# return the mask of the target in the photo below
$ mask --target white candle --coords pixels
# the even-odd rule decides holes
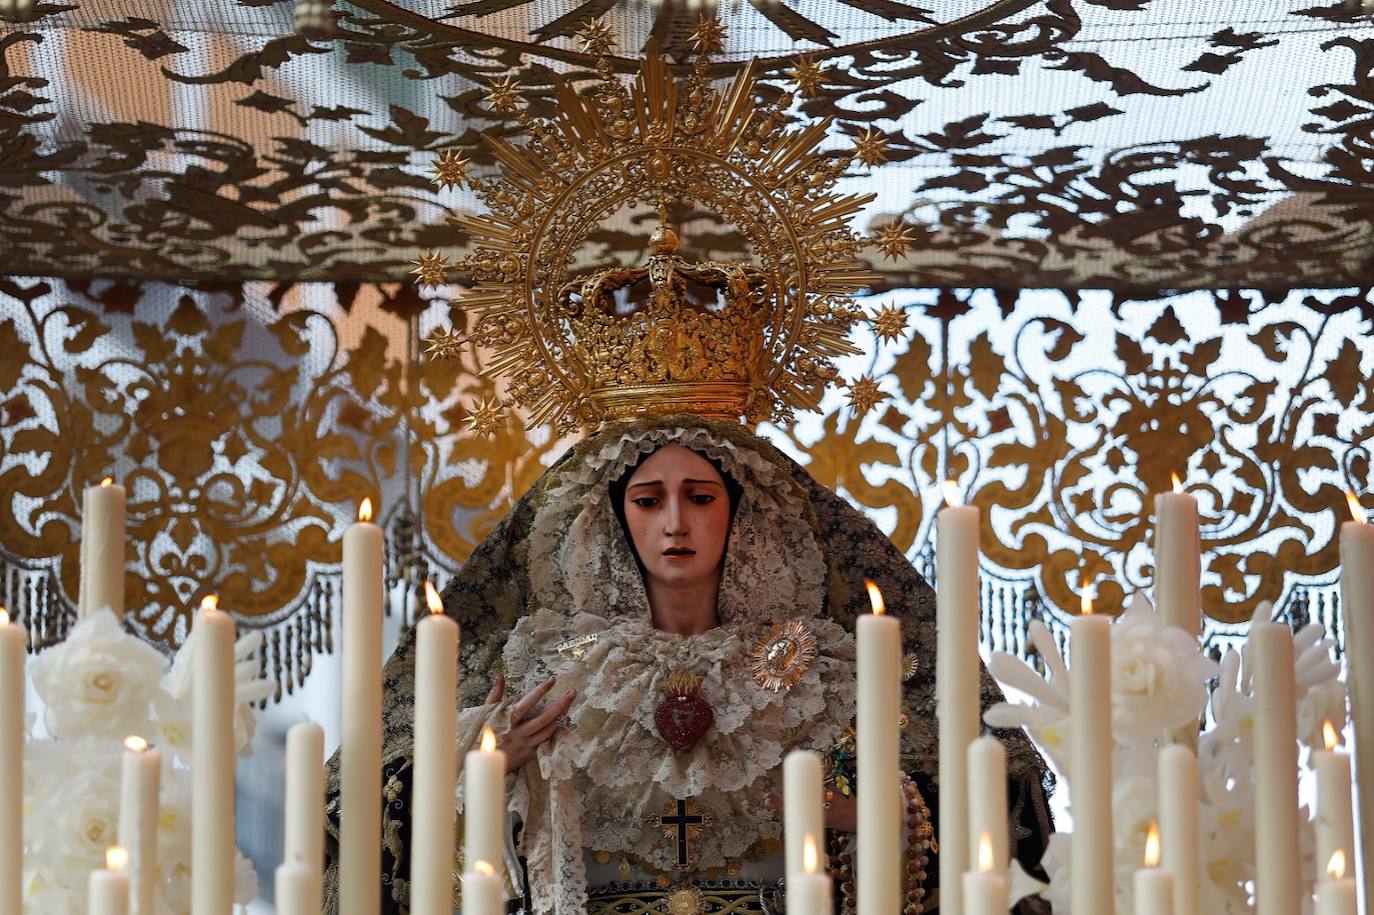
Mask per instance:
[[[1345,878],[1346,858],[1344,849],[1336,849],[1327,860],[1325,879],[1319,880],[1316,886],[1316,898],[1315,915],[1357,915],[1357,894],[1356,883],[1353,878]]]
[[[1316,815],[1314,824],[1318,862],[1330,861],[1336,851],[1355,848],[1352,800],[1351,767],[1349,755],[1336,750],[1340,740],[1331,721],[1326,721],[1322,727],[1326,750],[1313,752],[1312,765],[1317,781]]]
[[[277,867],[275,874],[275,904],[278,915],[321,915],[321,876],[318,868],[313,868],[302,860],[288,860]]]
[[[785,874],[788,878],[805,870],[804,861],[807,836],[817,843],[824,840],[824,796],[822,763],[819,754],[804,750],[794,750],[787,755],[784,764],[784,786]]]
[[[1008,827],[1010,814],[1007,793],[1007,767],[1005,746],[995,737],[984,736],[969,744],[967,762],[968,780],[969,834],[978,838],[970,849],[970,861],[976,861],[985,838],[989,842],[992,859],[990,870],[997,874],[1005,874],[1009,866],[1010,845]]]
[[[1134,915],[1173,915],[1173,909],[1175,882],[1169,870],[1159,868],[1160,858],[1160,832],[1152,823],[1147,836],[1145,866],[1134,873]]]
[[[1135,915],[1172,915],[1175,882],[1168,871],[1158,868],[1141,868],[1134,873]]]
[[[786,874],[785,895],[788,915],[833,915],[832,883],[829,875],[821,871],[817,841],[813,835],[806,835],[803,844],[801,869]]]
[[[941,907],[955,915],[961,911],[962,874],[970,868],[972,846],[977,837],[969,835],[969,781],[966,766],[969,745],[979,736],[981,699],[978,640],[979,624],[979,508],[959,504],[953,481],[945,483],[946,506],[937,515],[937,623],[936,710],[938,719],[939,777],[938,789]]]
[[[1200,581],[1201,565],[1200,531],[1196,498],[1182,491],[1181,483],[1175,474],[1173,491],[1156,494],[1154,541],[1156,605],[1164,622],[1196,636],[1201,632]]]
[[[122,617],[124,610],[125,523],[125,489],[107,478],[99,485],[85,488],[83,504],[80,587],[78,615],[84,616],[103,607],[110,607],[117,617]]]
[[[1374,620],[1374,528],[1367,524],[1364,510],[1352,494],[1347,495],[1354,520],[1341,524],[1339,543],[1340,558],[1341,616],[1345,631],[1346,668],[1354,728],[1354,759],[1357,777],[1361,786],[1374,786],[1374,624],[1358,625],[1365,620]],[[1374,900],[1374,862],[1370,859],[1374,846],[1374,789],[1363,788],[1358,792],[1361,869],[1360,874],[1366,900]],[[1370,671],[1370,675],[1362,676],[1362,671]]]
[[[495,734],[488,728],[483,728],[479,749],[467,753],[464,760],[464,802],[465,860],[486,862],[492,866],[496,880],[504,882],[506,819],[507,814],[505,791],[506,757],[496,746]]]
[[[1173,876],[1173,915],[1199,915],[1200,845],[1198,816],[1199,794],[1196,756],[1190,748],[1178,745],[1163,747],[1159,754],[1159,805],[1163,868]]]
[[[424,583],[430,613],[417,626],[417,655],[415,672],[413,811],[411,890],[413,915],[451,915],[453,891],[452,878],[454,854],[454,803],[457,763],[456,737],[457,679],[459,628],[456,622],[445,615],[441,598],[429,580]]]
[[[365,498],[359,508],[359,521],[347,527],[342,544],[343,599],[342,722],[341,760],[340,915],[378,915],[381,901],[381,792],[383,539],[382,529],[371,523],[372,500]]]
[[[980,834],[976,852],[977,870],[971,870],[962,875],[961,881],[963,893],[964,912],[968,915],[1006,915],[1009,909],[1008,882],[1004,871],[995,870],[995,844],[989,836]]]
[[[902,826],[902,807],[897,801],[899,786],[899,723],[901,634],[899,621],[887,615],[876,585],[866,582],[874,612],[861,615],[857,622],[857,785],[858,827],[856,877],[858,915],[889,915],[901,905],[900,843]]]
[[[25,659],[26,635],[22,627],[10,623],[8,613],[0,607],[0,774],[0,852],[0,915],[20,915],[22,908],[22,830],[23,753],[25,736]]]
[[[1112,807],[1112,759],[1114,743],[1112,732],[1110,618],[1091,615],[1091,602],[1084,592],[1083,613],[1071,621],[1070,676],[1071,732],[1070,739],[1070,801],[1074,827],[1071,837],[1071,854],[1075,864],[1071,892],[1071,915],[1110,915],[1114,910],[1114,843]]]
[[[466,871],[462,878],[462,905],[461,912],[465,915],[505,915],[504,887],[502,880],[491,863],[480,859],[473,862],[472,867]]]
[[[157,845],[160,802],[161,755],[158,751],[150,749],[143,737],[131,736],[125,740],[126,749],[121,757],[121,788],[118,827],[118,844],[130,853],[129,871],[133,890],[131,910],[137,915],[155,915],[158,883]]]
[[[1282,623],[1254,622],[1248,637],[1254,696],[1254,776],[1256,860],[1256,910],[1259,915],[1288,915],[1300,911],[1302,888],[1298,871],[1299,862],[1298,785],[1294,655],[1290,630]],[[1263,609],[1256,618],[1266,618]]]
[[[286,742],[286,762],[284,862],[301,862],[318,871],[323,868],[324,789],[323,784],[324,750],[324,732],[321,726],[312,722],[299,722],[288,730]]]
[[[123,869],[128,860],[128,854],[122,847],[112,846],[106,850],[107,868],[94,870],[90,873],[88,885],[88,915],[127,915],[129,910],[130,882]]]
[[[217,597],[206,597],[193,625],[192,799],[192,915],[230,915],[233,905],[235,847],[235,762],[233,726],[235,681],[234,670],[235,623],[229,614],[217,610]]]

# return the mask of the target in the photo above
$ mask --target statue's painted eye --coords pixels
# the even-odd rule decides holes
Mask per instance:
[[[714,501],[716,497],[710,494],[695,494],[689,497],[690,501],[696,504],[703,505],[708,504]]]
[[[655,497],[640,497],[631,500],[634,504],[642,508],[650,508],[658,504],[660,500]]]

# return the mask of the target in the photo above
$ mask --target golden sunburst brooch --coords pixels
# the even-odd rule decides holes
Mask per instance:
[[[775,692],[793,687],[811,670],[818,655],[818,643],[814,633],[799,620],[787,620],[775,624],[764,636],[752,652],[751,661],[751,672],[755,681],[761,688]]]

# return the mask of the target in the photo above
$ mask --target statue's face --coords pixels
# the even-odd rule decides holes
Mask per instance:
[[[628,482],[625,493],[624,514],[635,548],[649,578],[658,584],[670,587],[691,587],[718,576],[731,523],[730,499],[722,478],[713,465],[698,454],[680,445],[670,444],[659,449],[640,465]]]

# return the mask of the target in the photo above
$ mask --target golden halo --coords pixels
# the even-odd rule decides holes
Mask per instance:
[[[556,85],[557,118],[520,117],[531,138],[522,148],[486,135],[502,169],[500,176],[471,181],[490,212],[453,220],[470,237],[474,250],[461,264],[477,285],[457,306],[474,311],[472,342],[491,352],[490,370],[509,377],[508,399],[528,410],[534,423],[551,422],[561,432],[597,426],[610,417],[594,396],[590,361],[606,357],[579,345],[559,298],[576,252],[608,218],[626,207],[655,207],[671,200],[691,200],[743,234],[764,276],[763,291],[770,307],[755,368],[751,369],[749,420],[787,420],[796,409],[816,409],[825,386],[836,378],[831,358],[856,351],[845,337],[855,321],[865,317],[847,298],[874,279],[857,259],[860,244],[848,221],[872,197],[840,196],[833,187],[849,160],[820,154],[830,121],[788,129],[784,101],[758,105],[753,64],[745,67],[724,90],[713,89],[701,60],[688,77],[675,78],[651,41],[632,86],[624,86],[606,66],[594,90],[584,93],[561,81]]]

